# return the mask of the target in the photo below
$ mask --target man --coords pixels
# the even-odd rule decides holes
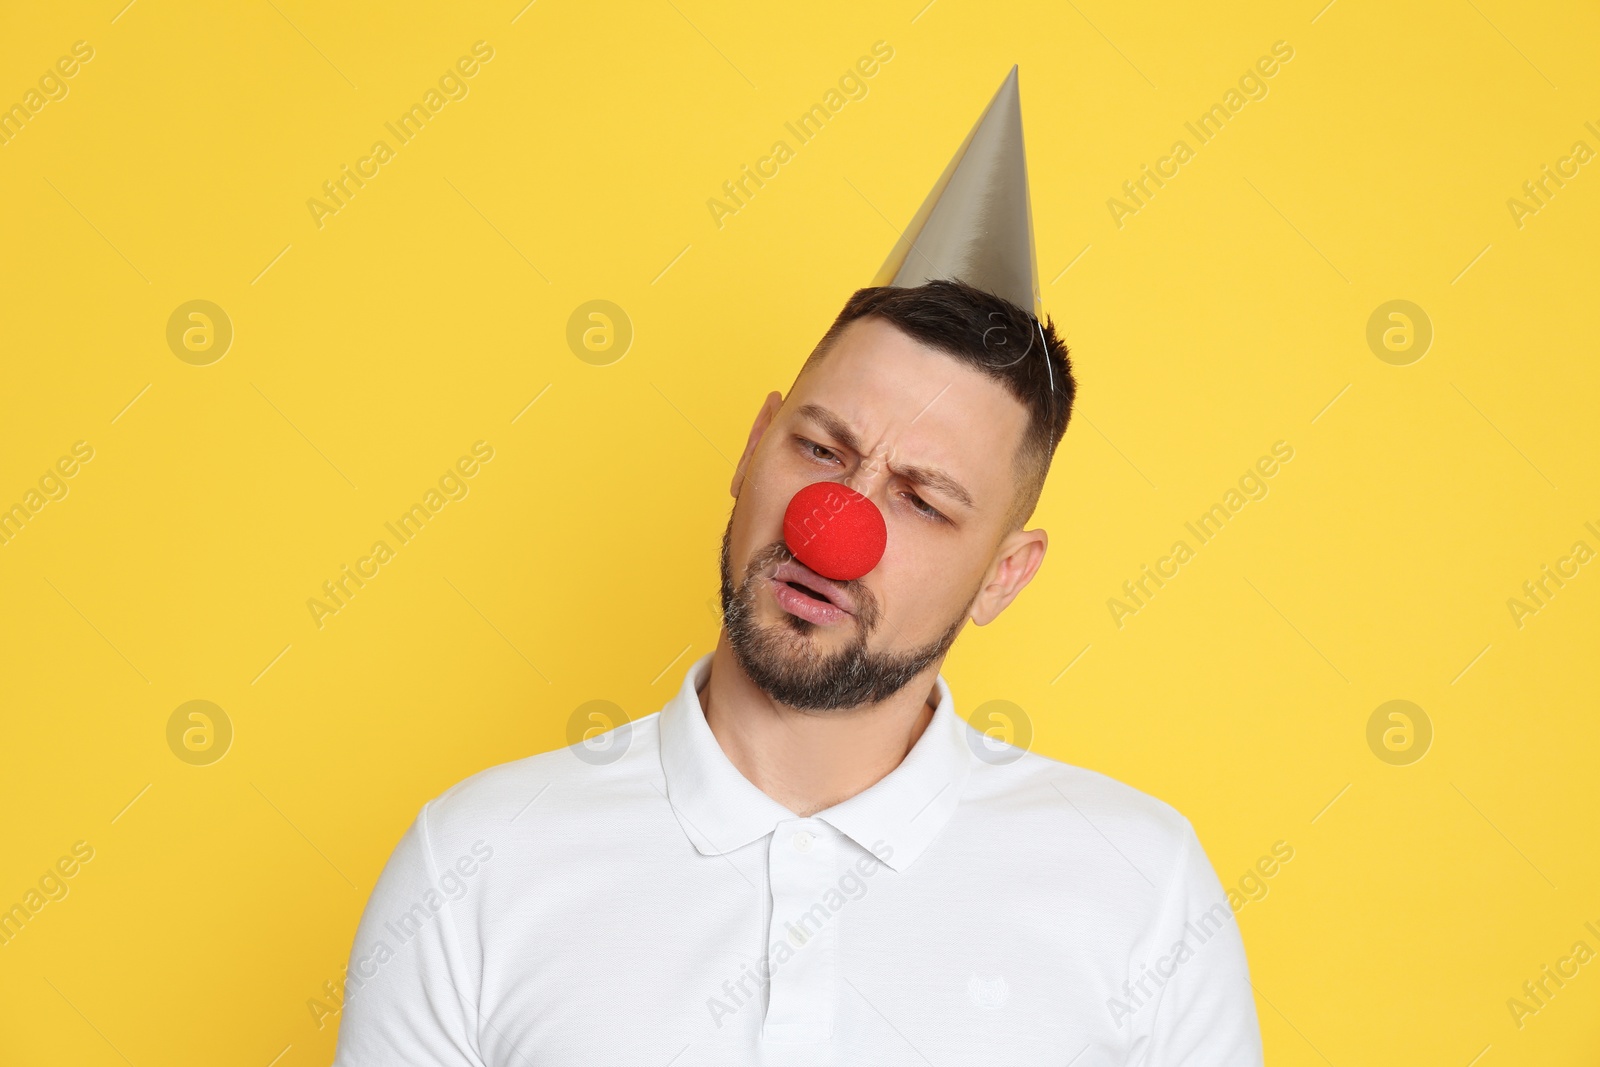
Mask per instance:
[[[771,392],[757,413],[730,485],[734,503],[720,549],[723,630],[663,709],[581,744],[476,774],[425,805],[383,871],[358,930],[348,975],[336,1067],[654,1065],[992,1065],[1250,1067],[1262,1057],[1242,941],[1221,887],[1188,820],[1167,805],[1108,777],[982,736],[959,717],[940,665],[965,622],[992,622],[1030,582],[1046,555],[1046,532],[1026,529],[1075,398],[1071,364],[1052,324],[1038,321],[1015,68],[872,287],[855,292],[785,394]]]

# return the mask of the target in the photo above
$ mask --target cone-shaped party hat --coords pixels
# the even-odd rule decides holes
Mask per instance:
[[[955,279],[1011,301],[1037,318],[1042,318],[1023,140],[1017,66],[1013,66],[976,124],[961,145],[875,278],[873,284],[912,287],[937,279]]]

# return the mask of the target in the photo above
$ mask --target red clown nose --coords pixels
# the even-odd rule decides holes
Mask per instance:
[[[870,572],[880,560],[885,550],[887,534],[885,520],[870,499],[839,483],[823,481],[805,486],[794,495],[786,509],[783,530],[785,542],[796,559],[821,576],[840,581],[854,580]]]

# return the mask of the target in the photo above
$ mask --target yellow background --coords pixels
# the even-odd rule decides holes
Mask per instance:
[[[1593,7],[1477,0],[1419,5],[1116,5],[1099,0],[1006,9],[949,0],[783,7],[654,0],[611,10],[563,4],[104,3],[11,5],[0,24],[0,104],[17,101],[80,39],[95,55],[1,151],[0,507],[16,502],[80,439],[95,455],[0,553],[4,694],[0,906],[10,907],[80,839],[96,854],[0,954],[0,1061],[8,1064],[327,1064],[336,1026],[318,1029],[305,1003],[340,974],[361,908],[386,857],[422,802],[479,768],[569,743],[572,711],[592,699],[655,712],[715,639],[716,556],[731,469],[764,391],[783,387],[853,287],[867,282],[1013,61],[1019,63],[1043,301],[1072,346],[1082,397],[1035,520],[1052,538],[1043,571],[1006,616],[960,638],[945,669],[963,714],[998,699],[1024,708],[1038,751],[1118,776],[1188,814],[1230,886],[1281,839],[1296,853],[1240,913],[1270,1064],[1592,1064],[1600,1047],[1600,962],[1591,962],[1519,1029],[1505,1003],[1600,924],[1595,703],[1600,565],[1590,563],[1519,629],[1506,602],[1600,524],[1594,306],[1600,163],[1590,163],[1519,229],[1505,203],[1600,124]],[[496,450],[469,486],[320,630],[305,605],[479,439]],[[1280,439],[1295,457],[1140,613],[1115,626],[1106,603]],[[305,206],[480,39],[495,57],[321,229]],[[706,204],[881,39],[895,56],[720,229]],[[1381,362],[1365,342],[1367,318],[1389,299],[1415,301],[1434,324],[1432,349],[1408,367]],[[1409,767],[1383,763],[1366,744],[1368,716],[1392,699],[1415,701],[1433,723],[1432,749]],[[236,735],[220,763],[187,766],[166,745],[168,716],[196,698],[224,708]],[[624,307],[636,336],[620,362],[591,366],[567,348],[568,315],[594,298]],[[236,331],[224,359],[194,367],[167,347],[168,316],[194,298],[221,305]],[[1282,39],[1295,57],[1204,147],[1183,130]],[[1196,157],[1119,229],[1106,202],[1182,137]]]

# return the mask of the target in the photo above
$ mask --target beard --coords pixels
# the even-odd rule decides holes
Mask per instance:
[[[721,598],[723,621],[735,659],[753,683],[775,701],[795,709],[836,710],[877,703],[895,694],[945,654],[966,622],[966,613],[959,614],[939,637],[926,645],[903,652],[872,652],[866,645],[882,618],[881,607],[869,589],[857,581],[839,583],[856,599],[856,636],[847,646],[827,654],[819,653],[808,639],[817,625],[784,611],[782,623],[765,627],[755,619],[760,586],[778,565],[794,557],[782,539],[769,544],[753,556],[737,589],[732,582],[730,557],[733,519],[731,511],[720,553]]]

